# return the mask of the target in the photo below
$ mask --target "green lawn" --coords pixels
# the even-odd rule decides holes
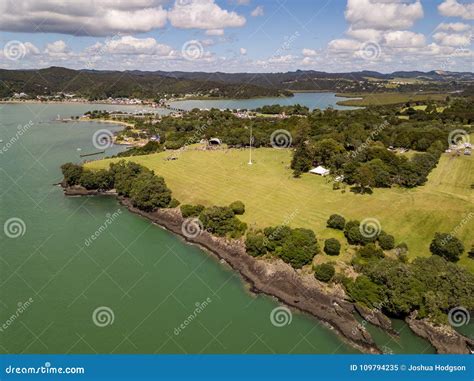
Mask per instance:
[[[359,97],[363,99],[354,99],[342,100],[337,102],[338,105],[353,106],[387,105],[404,103],[408,102],[425,101],[431,100],[436,101],[441,101],[446,99],[447,93],[410,93],[390,92],[385,93],[372,93],[368,94],[362,93],[338,94],[338,96]]]
[[[428,248],[435,232],[450,232],[458,226],[457,235],[468,248],[474,243],[474,214],[468,222],[462,222],[466,215],[474,212],[473,191],[469,188],[474,181],[473,158],[469,156],[453,157],[444,153],[438,166],[430,175],[427,185],[412,190],[399,188],[385,189],[375,189],[373,195],[362,195],[354,194],[348,190],[344,193],[332,190],[332,184],[317,175],[304,174],[300,179],[293,178],[289,164],[292,153],[288,150],[261,148],[253,151],[254,165],[248,165],[249,150],[230,150],[208,151],[189,150],[181,153],[178,160],[170,161],[164,160],[170,153],[164,152],[147,156],[138,156],[130,159],[152,169],[164,177],[174,196],[182,203],[213,205],[227,205],[236,200],[244,201],[247,213],[240,217],[252,227],[262,227],[286,223],[294,227],[298,226],[312,228],[319,238],[337,237],[342,240],[342,233],[324,227],[330,214],[339,213],[350,219],[377,218],[383,229],[395,236],[397,242],[406,242],[410,250],[410,257],[430,255]],[[109,159],[85,164],[89,168],[108,168]],[[474,262],[465,255],[460,262],[474,271]],[[337,259],[348,258],[348,254]]]

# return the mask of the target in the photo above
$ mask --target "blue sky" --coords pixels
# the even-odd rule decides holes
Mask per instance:
[[[261,72],[309,69],[332,72],[341,71],[372,70],[387,72],[398,70],[436,70],[473,71],[472,45],[474,4],[463,0],[273,0],[133,0],[1,0],[0,6],[0,68],[37,68],[55,65],[74,68],[131,70],[240,71]]]

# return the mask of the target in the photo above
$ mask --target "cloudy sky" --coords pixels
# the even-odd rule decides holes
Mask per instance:
[[[54,66],[77,68],[117,70],[165,70],[242,72],[274,72],[301,69],[311,69],[331,72],[366,70],[389,72],[397,70],[432,70],[473,71],[473,34],[474,2],[464,0],[119,0],[0,0],[0,68],[40,68]]]

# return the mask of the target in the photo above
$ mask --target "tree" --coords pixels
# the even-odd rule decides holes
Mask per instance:
[[[310,263],[319,250],[315,234],[312,230],[301,228],[291,229],[291,233],[284,241],[279,255],[285,262],[290,264],[295,268],[300,268],[304,265]]]
[[[64,178],[64,180],[68,186],[78,185],[83,171],[83,167],[79,165],[71,163],[66,163],[61,166],[61,168]]]
[[[295,177],[300,177],[301,174],[308,171],[311,167],[312,162],[310,154],[305,141],[303,137],[294,152],[293,157],[291,163],[291,167],[293,171]]]
[[[224,236],[228,235],[233,238],[237,238],[243,234],[247,228],[247,225],[236,218],[233,210],[229,207],[212,206],[212,207],[204,209],[198,217],[207,231],[218,236]]]
[[[390,250],[394,248],[395,246],[395,241],[394,236],[386,233],[382,231],[379,235],[377,239],[381,248],[384,250]]]
[[[335,273],[335,269],[333,265],[326,263],[325,263],[315,266],[315,278],[323,282],[328,282],[334,277]]]
[[[327,227],[340,230],[344,230],[345,224],[345,219],[343,216],[336,214],[332,214],[329,218],[327,222]]]
[[[457,238],[449,234],[445,233],[435,233],[435,236],[430,245],[430,250],[432,254],[438,255],[443,257],[447,260],[453,262],[458,261],[461,255],[464,251],[464,247],[461,241]]]
[[[355,281],[347,282],[346,289],[350,297],[355,301],[361,303],[366,306],[370,308],[379,307],[383,299],[384,294],[383,287],[380,286],[371,281],[368,276],[362,275],[357,277]]]
[[[264,235],[260,233],[260,234],[252,232],[247,233],[245,244],[246,246],[246,252],[252,256],[256,257],[259,256],[266,254],[267,250],[265,244],[265,239]]]
[[[366,193],[367,189],[375,186],[375,179],[374,174],[370,166],[366,163],[360,165],[357,169],[355,173],[354,179],[356,184],[358,184],[360,193]]]
[[[382,249],[378,248],[374,243],[368,243],[367,245],[360,248],[357,252],[358,255],[363,258],[368,259],[374,259],[379,258],[379,259],[384,257],[384,253]]]
[[[230,207],[236,215],[241,215],[245,213],[245,206],[243,202],[241,201],[234,201],[234,202],[230,204]]]
[[[146,168],[136,163],[132,162],[127,162],[124,160],[118,161],[120,162],[110,164],[110,170],[114,176],[114,185],[116,190],[120,195],[129,196],[133,185],[136,178],[140,173],[146,172],[153,175],[153,172]]]
[[[337,239],[333,238],[330,238],[325,240],[324,251],[326,254],[331,255],[339,255],[341,247],[341,245],[339,241]]]
[[[130,198],[134,206],[142,210],[149,212],[154,210],[157,208],[165,208],[170,204],[171,198],[171,192],[167,187],[163,178],[155,175],[149,172],[143,172],[134,179],[130,193]]]

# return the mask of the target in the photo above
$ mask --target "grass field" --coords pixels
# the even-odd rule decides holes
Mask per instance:
[[[377,218],[384,230],[394,235],[397,243],[403,241],[408,244],[410,257],[430,255],[428,247],[435,232],[455,232],[468,248],[474,243],[474,214],[467,218],[468,213],[474,213],[473,191],[470,187],[474,180],[473,158],[469,156],[453,157],[447,154],[443,155],[437,168],[433,170],[426,185],[415,189],[375,189],[373,195],[360,195],[349,192],[334,191],[326,179],[315,175],[305,174],[299,179],[293,178],[289,165],[292,153],[288,150],[262,148],[253,151],[254,165],[248,165],[249,155],[248,150],[230,150],[208,151],[189,150],[181,153],[178,160],[170,161],[164,160],[170,153],[164,152],[147,156],[138,156],[130,159],[152,169],[164,177],[174,196],[182,203],[213,205],[227,205],[236,200],[244,201],[247,213],[240,217],[252,227],[262,227],[287,223],[293,227],[299,226],[313,229],[319,238],[335,237],[345,242],[342,233],[325,227],[328,216],[334,213],[342,214],[348,219]],[[95,169],[108,167],[110,159],[88,163],[86,167]],[[474,271],[474,263],[465,253],[460,263]],[[343,260],[351,257],[349,252],[336,259]],[[318,261],[324,260],[324,256],[319,256]]]
[[[426,101],[430,100],[437,101],[445,100],[447,95],[442,93],[407,93],[390,92],[386,93],[376,93],[366,94],[362,93],[346,94],[338,94],[339,96],[356,97],[363,99],[351,99],[338,101],[337,104],[347,106],[359,106],[382,105],[398,104],[402,103],[420,101]]]

